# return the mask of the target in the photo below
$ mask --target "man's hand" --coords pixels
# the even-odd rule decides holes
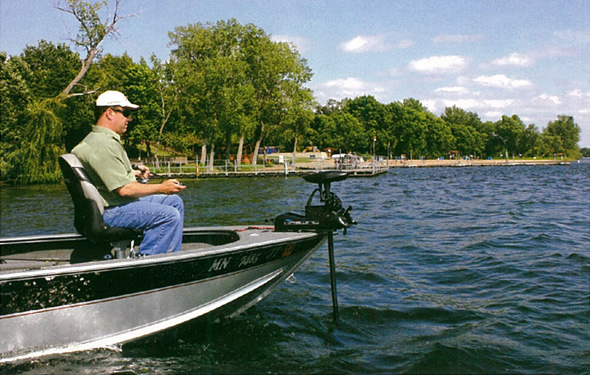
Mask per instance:
[[[135,164],[131,166],[135,171],[135,176],[141,180],[142,181],[147,181],[151,175],[150,172],[149,168],[143,165],[135,165]]]
[[[174,194],[178,193],[186,188],[186,186],[175,179],[169,179],[171,180],[167,180],[160,184],[162,189],[162,193],[165,194]]]
[[[117,191],[120,196],[138,198],[155,194],[175,194],[180,192],[187,187],[175,179],[171,179],[159,184],[142,184],[138,182],[132,182],[118,189]]]

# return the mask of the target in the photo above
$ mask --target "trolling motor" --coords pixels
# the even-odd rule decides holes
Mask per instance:
[[[318,187],[310,194],[305,209],[305,215],[290,212],[285,214],[279,215],[275,220],[275,231],[282,231],[321,230],[332,230],[344,229],[344,234],[349,226],[357,223],[352,219],[350,214],[352,207],[344,209],[340,198],[330,191],[331,183],[344,180],[349,176],[346,172],[332,171],[325,171],[302,177],[307,181],[313,183],[317,183]],[[319,193],[320,205],[313,205],[312,202],[316,193]]]
[[[344,234],[346,234],[346,229],[351,225],[358,224],[350,217],[351,205],[347,209],[343,209],[342,202],[335,194],[330,191],[330,186],[332,182],[342,181],[348,177],[347,172],[331,171],[326,171],[304,176],[305,180],[312,183],[317,183],[318,187],[312,192],[305,207],[305,215],[293,213],[288,213],[280,215],[275,219],[275,231],[291,231],[314,230],[327,232],[328,242],[328,249],[334,322],[338,324],[339,320],[334,253],[334,245],[333,232],[339,229],[344,229]],[[312,205],[313,197],[318,191],[321,205]]]

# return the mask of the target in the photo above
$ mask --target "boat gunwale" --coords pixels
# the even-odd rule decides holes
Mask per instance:
[[[237,227],[201,227],[185,228],[183,235],[187,235],[212,232],[223,233],[233,233],[239,236],[238,240],[225,244],[196,249],[184,249],[179,252],[153,255],[147,257],[89,261],[81,263],[52,265],[32,270],[23,270],[15,269],[0,272],[0,282],[5,282],[16,279],[27,279],[31,278],[70,275],[79,273],[100,272],[116,269],[134,268],[153,265],[158,263],[163,265],[190,260],[196,258],[214,256],[223,253],[235,253],[245,250],[252,250],[281,243],[297,242],[301,240],[324,236],[324,233],[311,231],[301,232],[270,232],[270,229],[263,229],[235,226]],[[283,234],[277,239],[270,235],[263,241],[254,241],[244,235],[250,231],[261,233]],[[72,239],[85,239],[84,236],[73,234]],[[56,235],[68,239],[68,234]]]

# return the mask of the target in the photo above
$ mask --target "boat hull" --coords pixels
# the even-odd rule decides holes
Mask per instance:
[[[128,342],[175,326],[207,314],[240,312],[260,300],[293,273],[326,240],[326,235],[318,233],[279,233],[266,229],[239,229],[231,231],[234,238],[227,243],[193,247],[193,241],[203,230],[194,228],[185,231],[185,242],[181,252],[136,259],[121,259],[49,266],[30,269],[16,269],[0,274],[0,290],[2,297],[0,320],[0,362],[28,359],[46,355],[84,350]],[[220,230],[227,236],[228,229]]]

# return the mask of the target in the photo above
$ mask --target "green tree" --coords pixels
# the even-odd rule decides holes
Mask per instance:
[[[388,131],[387,123],[389,122],[389,114],[384,105],[379,102],[372,96],[362,96],[345,102],[344,111],[351,113],[362,125],[367,136],[364,147],[356,151],[364,152],[373,151],[373,146],[375,146],[375,152],[379,154],[385,154],[389,140],[391,136]]]
[[[273,42],[267,34],[262,30],[249,25],[250,32],[245,44],[244,51],[248,67],[248,77],[254,89],[254,96],[255,102],[253,110],[254,120],[256,127],[254,131],[255,142],[253,155],[257,155],[264,138],[270,133],[276,131],[284,118],[289,107],[289,103],[298,103],[302,107],[311,107],[311,97],[304,94],[307,89],[303,86],[312,78],[312,73],[305,60],[291,44],[280,42]],[[252,163],[256,164],[258,159],[254,158]],[[308,105],[302,99],[310,100]],[[299,100],[295,99],[299,96]]]
[[[517,115],[510,116],[512,117],[504,116],[496,123],[496,137],[503,146],[503,152],[508,155],[517,155],[521,154],[523,150],[521,149],[522,145],[521,139],[525,131],[525,125]]]
[[[1,107],[0,116],[0,172],[4,181],[11,180],[15,180],[18,176],[18,171],[15,164],[19,161],[18,156],[19,146],[24,139],[23,131],[26,121],[23,115],[23,109],[29,107],[33,100],[33,96],[28,85],[28,80],[32,75],[29,65],[20,57],[7,58],[5,53],[0,53],[0,103]]]
[[[48,98],[57,96],[76,74],[80,61],[79,55],[75,53],[65,44],[55,45],[42,39],[37,46],[27,46],[21,54],[23,60],[26,61],[31,69],[31,75],[27,80],[32,93],[36,98]]]
[[[476,113],[466,111],[455,106],[451,107],[446,107],[440,118],[448,124],[455,139],[454,148],[462,155],[481,155],[484,149],[484,136],[476,130],[481,127],[481,121]]]
[[[57,164],[57,158],[64,149],[64,143],[68,141],[68,132],[79,124],[80,116],[79,99],[64,104],[57,98],[62,86],[68,82],[75,73],[78,57],[65,45],[57,46],[42,40],[38,46],[28,46],[20,56],[4,60],[3,69],[2,147],[3,155],[2,159],[3,179],[19,183],[32,183],[53,182],[61,178]],[[72,118],[64,123],[63,118]]]
[[[157,139],[161,110],[160,97],[158,91],[156,78],[143,57],[138,64],[133,64],[125,73],[124,82],[125,92],[128,97],[133,98],[134,102],[141,103],[141,110],[136,112],[131,123],[126,139],[130,146],[136,149],[141,149],[142,144],[147,145],[147,152],[150,153],[149,141]]]
[[[174,33],[169,34],[173,46],[171,63],[174,71],[174,80],[183,94],[179,101],[183,116],[194,125],[198,124],[198,131],[205,144],[209,142],[211,153],[215,142],[223,142],[227,151],[233,139],[238,139],[241,145],[246,135],[253,135],[255,143],[254,152],[256,156],[263,139],[270,130],[276,131],[290,108],[306,107],[301,98],[311,101],[311,96],[305,94],[304,84],[310,79],[311,73],[303,59],[287,43],[276,43],[261,29],[253,25],[243,26],[233,19],[228,21],[220,21],[215,24],[199,24],[176,28]]]
[[[336,131],[336,136],[334,144],[334,147],[345,152],[350,153],[359,150],[367,149],[367,143],[368,135],[362,123],[357,118],[350,114],[345,112],[335,113],[332,116],[334,120]]]
[[[27,125],[23,133],[23,139],[17,152],[18,158],[16,166],[19,171],[15,182],[23,184],[53,182],[58,182],[61,178],[61,173],[58,166],[58,156],[63,153],[62,138],[63,134],[62,121],[56,114],[62,109],[57,107],[63,106],[60,102],[52,99],[47,99],[43,101],[37,100],[27,107],[24,115],[27,120]]]
[[[484,145],[483,154],[484,156],[493,157],[498,155],[504,152],[504,143],[497,135],[496,128],[497,126],[495,122],[489,121],[485,121],[476,129],[482,137],[482,141]]]
[[[37,47],[27,47],[21,56],[21,74],[27,87],[25,91],[30,97],[26,107],[21,107],[22,127],[18,132],[11,132],[10,138],[19,142],[7,149],[3,139],[2,160],[3,179],[10,179],[19,183],[35,183],[55,181],[61,177],[57,163],[57,157],[72,140],[71,134],[77,139],[80,122],[88,112],[81,107],[88,102],[86,98],[65,102],[66,98],[82,96],[90,92],[82,80],[99,51],[99,45],[104,38],[116,31],[115,26],[122,18],[118,12],[120,0],[115,0],[114,12],[103,23],[99,16],[99,11],[108,4],[107,0],[92,4],[78,0],[58,1],[57,9],[74,15],[80,26],[78,34],[73,41],[76,46],[86,48],[87,56],[82,60],[64,45],[55,46],[42,40]],[[5,78],[10,78],[10,85],[18,84],[17,76],[8,74]],[[8,107],[17,100],[12,94]],[[11,116],[11,112],[7,112],[6,120]],[[14,73],[13,68],[6,71]]]
[[[581,154],[578,145],[581,129],[574,121],[573,116],[559,115],[555,121],[551,121],[543,131],[542,141],[545,147],[545,150],[554,153],[565,153],[568,157],[579,158]]]
[[[393,132],[397,142],[393,154],[402,155],[406,155],[411,158],[415,155],[426,155],[426,134],[428,121],[427,110],[420,102],[412,98],[409,98],[391,108],[395,116],[393,120],[394,126]]]
[[[126,91],[126,84],[130,81],[128,77],[130,69],[132,69],[135,65],[133,59],[125,53],[121,56],[117,56],[110,54],[105,55],[97,61],[96,65],[98,69],[89,73],[92,79],[92,83],[101,88],[101,91],[109,90]]]
[[[158,123],[158,134],[156,142],[155,159],[159,166],[158,152],[162,138],[164,128],[169,121],[172,115],[176,112],[178,104],[178,90],[173,80],[171,68],[168,63],[163,63],[154,53],[151,57],[152,67],[151,73],[157,94],[157,106],[154,102],[154,109],[156,106],[158,115],[153,117]],[[149,146],[149,142],[146,144]]]
[[[365,129],[362,121],[345,109],[348,99],[341,102],[329,101],[326,106],[316,108],[316,113],[307,133],[310,137],[309,141],[321,149],[332,148],[344,153],[359,152],[362,150],[368,150],[368,140],[370,136]]]
[[[283,131],[285,134],[285,138],[290,139],[286,142],[293,144],[293,153],[297,152],[299,142],[303,140],[312,121],[314,116],[312,108],[313,98],[312,90],[301,90],[298,88],[294,87],[295,91],[291,96],[291,100],[284,104],[288,106],[285,110],[286,114],[283,123]]]
[[[337,132],[334,117],[329,114],[320,113],[316,113],[306,133],[310,145],[315,145],[322,149],[330,147],[336,148],[335,143]]]
[[[204,141],[204,145],[209,143],[211,156],[213,159],[215,142],[223,142],[226,149],[226,158],[229,158],[229,151],[234,130],[241,126],[239,113],[245,109],[249,96],[245,94],[253,91],[247,87],[246,75],[247,71],[240,44],[244,37],[245,29],[234,20],[228,22],[220,21],[215,25],[207,24],[196,24],[176,28],[175,33],[170,33],[172,44],[177,47],[172,51],[173,61],[174,81],[183,94],[179,102],[184,114]]]
[[[540,154],[540,149],[539,151],[540,143],[540,134],[537,128],[534,124],[529,124],[526,128],[523,133],[521,139],[521,145],[520,149],[522,150],[522,154],[526,156],[534,156]]]
[[[437,158],[448,155],[450,150],[452,150],[455,143],[455,138],[449,124],[432,114],[427,113],[425,137],[426,146],[423,151],[426,158]]]
[[[58,146],[64,146],[69,151],[87,132],[88,122],[93,120],[92,112],[88,109],[89,99],[83,96],[75,96],[66,101],[58,98],[59,94],[75,75],[80,64],[80,56],[64,44],[57,45],[43,40],[36,46],[27,46],[19,57],[29,66],[29,72],[26,81],[33,99],[29,104],[33,105],[36,100],[35,107],[45,106],[47,110],[60,110],[55,115],[57,120],[61,119],[63,123],[60,128],[64,132],[63,136],[57,137]],[[24,126],[38,126],[38,124],[24,124]],[[37,109],[31,112],[38,113]]]

